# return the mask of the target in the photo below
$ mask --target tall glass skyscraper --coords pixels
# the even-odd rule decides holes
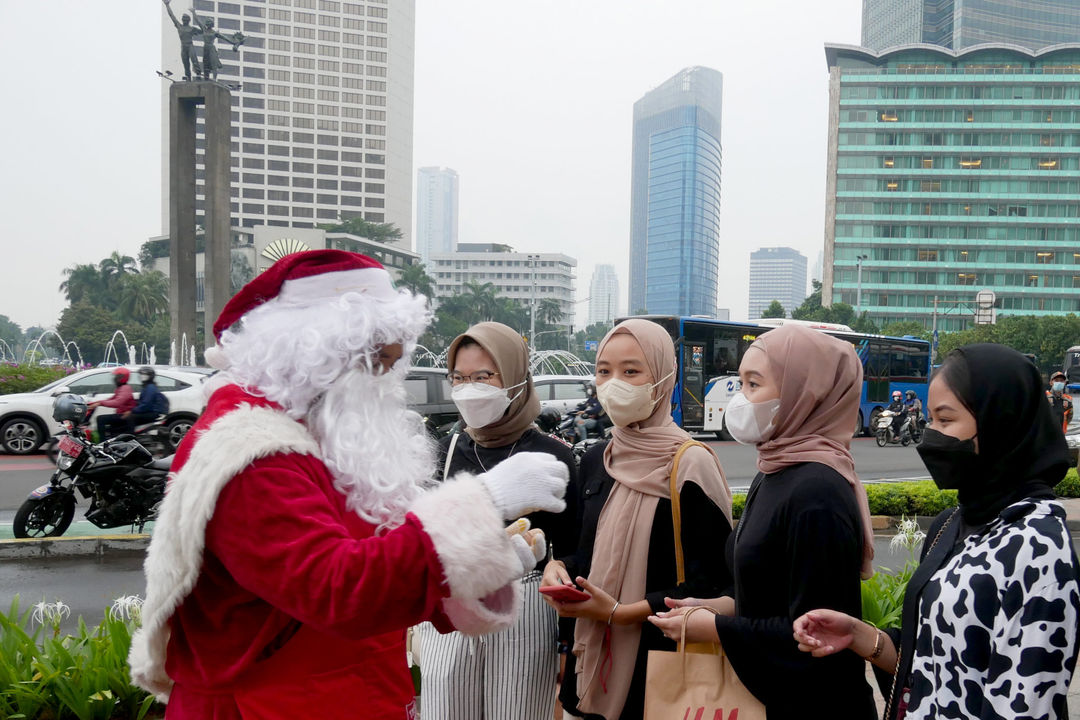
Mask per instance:
[[[914,319],[930,327],[937,299],[938,328],[958,330],[970,324],[977,290],[995,291],[1000,314],[1062,314],[1080,312],[1080,42],[1039,53],[1001,45],[961,51],[911,46],[882,53],[841,45],[825,45],[830,74],[830,97],[823,303],[857,304],[860,256],[862,306],[878,324]]]
[[[807,258],[797,251],[789,247],[766,247],[750,253],[749,272],[749,297],[747,318],[751,320],[758,319],[774,300],[779,302],[789,314],[800,306],[807,296]]]
[[[958,50],[984,43],[1015,44],[1035,50],[1062,43],[1075,42],[1080,35],[1080,4],[1075,0],[863,0],[862,46],[878,51],[901,45],[921,42]]]
[[[641,98],[634,106],[631,206],[631,250],[629,312],[647,311],[655,314],[716,315],[720,207],[722,74],[705,66],[684,69]]]
[[[420,255],[422,263],[429,263],[432,255],[453,252],[457,250],[458,236],[458,209],[459,181],[457,173],[450,168],[430,167],[418,168],[417,185],[416,251]]]

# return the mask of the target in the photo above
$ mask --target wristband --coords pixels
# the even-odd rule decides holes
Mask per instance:
[[[620,606],[620,602],[616,600],[611,612],[607,621],[607,625],[609,626],[612,624],[616,610]]]
[[[884,632],[877,628],[874,647],[873,651],[866,659],[872,662],[880,656],[884,648],[883,639]]]

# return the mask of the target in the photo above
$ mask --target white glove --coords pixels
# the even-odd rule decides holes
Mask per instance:
[[[511,543],[516,554],[522,565],[522,575],[533,570],[546,554],[546,541],[542,532],[536,530],[537,534],[534,538],[534,543],[530,546],[524,535],[516,534],[511,536]]]
[[[511,456],[487,472],[476,476],[484,483],[492,497],[496,509],[505,520],[512,520],[535,511],[562,512],[565,508],[564,496],[569,477],[566,465],[549,454],[536,452],[523,452]]]

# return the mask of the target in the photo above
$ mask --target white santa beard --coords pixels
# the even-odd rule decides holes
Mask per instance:
[[[352,369],[332,384],[329,390],[315,403],[307,417],[309,427],[319,443],[324,461],[334,477],[335,488],[347,498],[347,507],[365,520],[378,526],[380,530],[396,527],[403,522],[406,511],[432,479],[434,459],[434,445],[425,430],[421,416],[407,408],[403,379],[405,367],[376,375],[365,369]]]

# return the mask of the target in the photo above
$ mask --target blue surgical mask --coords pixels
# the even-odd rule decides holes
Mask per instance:
[[[1063,392],[1064,388],[1064,383],[1059,381],[1053,383],[1052,386],[1053,391],[1058,393]]]

